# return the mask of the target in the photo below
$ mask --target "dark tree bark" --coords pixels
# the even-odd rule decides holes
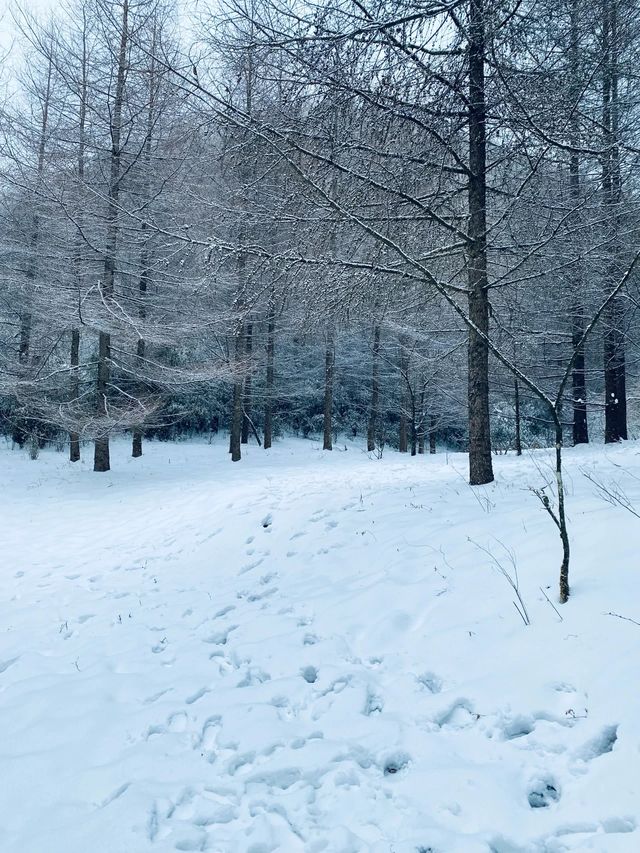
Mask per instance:
[[[468,347],[469,466],[471,486],[493,482],[490,429],[488,350],[486,339],[489,332],[489,313],[486,234],[486,122],[485,67],[486,41],[484,0],[470,0],[469,37],[468,51],[469,59],[469,170],[468,191],[469,221],[468,234],[470,241],[468,248],[469,314],[470,325]]]
[[[521,426],[520,394],[519,383],[517,377],[514,380],[514,397],[515,419],[515,448],[517,457],[522,455]]]
[[[146,318],[146,296],[148,285],[149,270],[146,252],[143,252],[143,266],[139,284],[139,297],[140,301],[139,310],[139,316],[142,321]],[[137,458],[141,457],[143,452],[142,447],[142,441],[143,435],[141,427],[136,427],[133,432],[132,445],[132,457]],[[143,369],[146,350],[146,344],[144,338],[140,337],[137,342],[136,354],[141,370]]]
[[[327,342],[325,352],[325,373],[324,392],[323,415],[323,450],[332,450],[333,442],[333,437],[332,433],[333,429],[333,395],[335,368],[335,331],[332,326],[327,333]]]
[[[109,379],[110,351],[110,335],[100,332],[99,339],[98,366],[97,371],[97,385],[98,415],[105,418],[108,414],[107,391]],[[97,435],[94,444],[94,472],[104,472],[110,470],[110,457],[109,432]]]
[[[380,388],[379,383],[379,361],[380,339],[380,326],[376,324],[374,328],[374,335],[372,355],[372,376],[371,399],[370,412],[367,431],[367,449],[370,453],[375,450],[376,436],[378,425]]]
[[[619,257],[621,250],[619,235],[620,227],[621,179],[619,157],[619,100],[618,96],[619,76],[618,66],[619,36],[617,0],[603,0],[602,8],[603,14],[602,30],[603,34],[603,123],[605,148],[602,179],[604,200],[608,215],[610,261],[607,272],[607,287],[614,287],[620,273]],[[605,438],[605,442],[613,443],[627,438],[626,362],[624,332],[624,312],[620,293],[608,304],[604,317]]]
[[[264,448],[268,449],[272,446],[273,432],[273,410],[274,382],[275,376],[274,372],[275,350],[275,300],[272,298],[270,302],[267,324],[267,349],[265,403],[264,426]]]
[[[245,336],[245,357],[247,368],[244,381],[243,400],[243,420],[241,434],[241,444],[248,444],[250,425],[251,408],[252,398],[252,369],[251,365],[253,324],[247,322]]]
[[[79,361],[80,333],[78,329],[73,329],[71,333],[71,349],[70,354],[71,376],[71,400],[77,400],[79,396],[79,378],[78,373]],[[79,434],[72,430],[69,434],[69,457],[71,462],[80,461],[80,445]]]
[[[145,199],[151,199],[152,140],[155,118],[156,90],[157,85],[155,52],[156,44],[156,27],[154,23],[152,38],[149,77],[147,123],[144,149]],[[150,276],[148,224],[145,219],[141,227],[142,236],[141,271],[138,289],[139,303],[138,314],[142,326],[147,316],[147,293]],[[133,432],[132,443],[132,458],[138,458],[142,456],[142,447],[143,431],[141,427],[136,427]],[[136,351],[139,372],[143,373],[146,351],[146,342],[142,336],[137,340]]]
[[[232,415],[230,429],[230,449],[232,462],[241,461],[241,440],[243,420],[243,381],[238,372],[240,371],[244,353],[244,323],[240,319],[235,336],[234,355],[235,369],[237,373],[233,388]]]
[[[415,456],[417,453],[417,426],[416,417],[415,394],[411,392],[410,396],[411,410],[411,456]]]
[[[572,372],[573,430],[573,445],[588,443],[587,398],[587,389],[585,363],[585,348],[580,343],[585,327],[584,307],[583,302],[584,280],[582,262],[578,257],[573,267],[571,323],[572,345],[576,355]],[[570,11],[570,106],[572,113],[570,125],[571,143],[575,149],[570,153],[569,172],[569,184],[571,201],[578,218],[581,201],[580,156],[576,149],[580,143],[579,113],[578,109],[581,91],[579,75],[580,47],[578,13],[578,0],[572,0]]]
[[[30,361],[33,320],[31,304],[34,284],[37,272],[38,244],[40,236],[40,219],[37,206],[38,201],[36,192],[35,208],[32,221],[28,264],[25,273],[26,284],[25,305],[19,316],[18,364],[26,366]],[[44,171],[47,135],[53,67],[53,63],[50,55],[47,70],[47,74],[44,94],[42,104],[42,116],[38,146],[37,172],[36,176],[38,191],[41,183]],[[27,439],[29,431],[25,421],[21,418],[13,426],[12,439],[19,447],[23,447]]]
[[[110,129],[111,137],[110,169],[107,214],[107,231],[104,266],[104,279],[102,283],[102,296],[106,302],[113,297],[116,266],[116,258],[118,231],[118,208],[121,179],[121,146],[122,114],[127,61],[129,0],[124,0],[122,8],[121,30],[115,91]],[[110,470],[109,430],[106,424],[108,413],[108,391],[110,378],[111,356],[111,335],[102,329],[99,334],[97,378],[96,386],[98,419],[105,421],[105,427],[95,440],[94,451],[94,472],[104,472]]]
[[[399,452],[404,453],[408,452],[408,426],[407,411],[409,407],[408,390],[409,355],[405,340],[401,337],[399,344],[400,346],[400,380],[401,384],[400,401],[399,442]]]
[[[430,417],[429,428],[429,453],[433,455],[436,453],[436,421],[433,415]]]
[[[88,69],[86,11],[84,5],[82,9],[83,21],[80,93],[78,119],[78,148],[77,171],[79,192],[80,196],[78,206],[79,231],[76,236],[75,255],[76,276],[79,301],[82,288],[82,274],[81,263],[82,237],[81,233],[83,224],[81,195],[83,191],[85,164],[86,138],[85,136],[87,101]],[[70,360],[71,372],[71,384],[70,395],[72,401],[78,400],[80,391],[79,380],[80,332],[78,328],[73,328],[71,334]],[[79,461],[81,457],[79,434],[73,430],[69,434],[69,457],[71,462]]]
[[[237,262],[239,296],[236,305],[238,313],[234,338],[234,371],[235,375],[233,388],[229,451],[233,462],[240,461],[241,457],[241,448],[242,430],[244,418],[243,407],[244,377],[244,369],[243,362],[245,350],[245,323],[242,315],[245,286],[246,262],[246,254],[240,251]]]

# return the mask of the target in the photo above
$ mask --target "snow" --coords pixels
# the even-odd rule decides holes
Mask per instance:
[[[130,461],[125,442],[114,445],[112,473],[97,475],[48,450],[35,462],[5,447],[0,451],[2,542],[0,633],[0,850],[4,853],[165,853],[170,851],[380,853],[535,853],[640,850],[639,626],[611,613],[640,621],[637,543],[640,521],[604,497],[591,479],[615,487],[640,508],[640,448],[634,442],[615,448],[590,447],[567,451],[568,508],[572,541],[572,600],[554,610],[561,545],[551,521],[529,488],[551,479],[549,453],[496,457],[496,483],[471,490],[463,454],[408,459],[390,451],[377,460],[352,443],[324,454],[315,443],[289,440],[267,453],[251,446],[241,464],[230,464],[222,438],[218,443],[148,444],[143,459]],[[520,593],[533,624],[526,626],[513,604],[515,594],[485,548],[512,577],[516,566]]]

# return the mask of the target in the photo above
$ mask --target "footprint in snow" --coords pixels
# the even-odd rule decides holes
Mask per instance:
[[[425,689],[430,693],[435,694],[440,693],[442,689],[443,683],[441,678],[432,672],[428,671],[416,677],[416,679],[421,688]]]
[[[182,733],[186,731],[187,725],[187,714],[181,711],[173,714],[167,719],[167,727],[170,732],[177,733]]]
[[[2,661],[0,661],[0,674],[5,672],[7,670],[20,659],[20,656],[16,656],[16,657]]]
[[[146,705],[153,704],[164,695],[170,692],[172,692],[173,688],[166,688],[150,696],[143,700],[143,704]]]
[[[241,567],[240,572],[239,570],[238,575],[244,574],[258,567],[264,561],[264,557],[259,557],[258,559],[248,563]]]
[[[203,687],[199,689],[194,693],[185,699],[185,703],[188,705],[192,705],[200,699],[204,697],[207,693],[211,692],[210,688]]]
[[[313,666],[306,666],[301,670],[301,674],[304,679],[307,683],[312,684],[316,683],[319,674],[317,668]]]
[[[601,732],[595,737],[590,740],[579,750],[575,754],[575,758],[587,762],[613,751],[615,745],[618,739],[618,725],[610,725],[603,728]]]
[[[407,753],[400,751],[386,756],[381,763],[384,776],[394,776],[407,768],[410,762],[410,758]]]
[[[535,781],[530,788],[527,797],[530,807],[533,809],[547,808],[554,803],[559,801],[560,797],[560,791],[558,783],[551,777],[547,777]]]

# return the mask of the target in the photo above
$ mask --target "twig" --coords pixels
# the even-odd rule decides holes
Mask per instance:
[[[542,593],[561,621],[563,621],[563,618],[542,587],[540,587],[540,589]]]
[[[622,620],[630,622],[640,627],[640,622],[628,617],[612,612],[607,612],[605,615],[613,616]]]

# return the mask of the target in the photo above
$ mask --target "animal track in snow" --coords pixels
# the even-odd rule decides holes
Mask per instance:
[[[236,605],[229,605],[224,607],[216,612],[212,618],[217,619],[222,617],[226,615],[236,609]]]
[[[203,640],[203,642],[213,645],[226,645],[231,632],[237,629],[239,625],[232,625],[227,628],[213,633]]]
[[[478,716],[474,711],[471,702],[465,698],[461,698],[456,700],[449,706],[433,718],[434,723],[440,727],[448,726],[454,728],[465,728],[471,725],[477,721]]]
[[[576,753],[575,757],[584,761],[590,761],[612,751],[618,738],[618,725],[610,725],[603,728],[600,733],[589,741]]]
[[[20,656],[16,656],[16,657],[2,661],[0,661],[0,674],[5,672],[7,670],[20,659]]]
[[[425,689],[432,694],[436,694],[441,692],[443,684],[441,679],[432,672],[426,672],[416,677],[417,681],[421,687]]]
[[[173,688],[166,688],[150,696],[143,700],[143,704],[146,705],[153,704],[164,695],[168,693],[173,691]]]
[[[318,670],[313,666],[306,666],[301,670],[301,674],[305,681],[310,684],[314,684],[317,680],[318,676]]]
[[[196,692],[185,699],[185,703],[188,705],[192,705],[200,699],[204,697],[207,693],[211,692],[211,688],[203,687],[196,691]]]
[[[382,768],[384,776],[392,776],[407,768],[410,762],[410,758],[408,754],[402,751],[399,751],[386,756],[382,762]]]
[[[560,798],[560,793],[558,784],[552,777],[538,780],[531,786],[527,797],[529,804],[532,809],[547,808],[553,803],[558,802]]]
[[[248,563],[241,567],[238,573],[240,575],[244,574],[256,568],[264,562],[264,557],[259,557],[258,559]]]

